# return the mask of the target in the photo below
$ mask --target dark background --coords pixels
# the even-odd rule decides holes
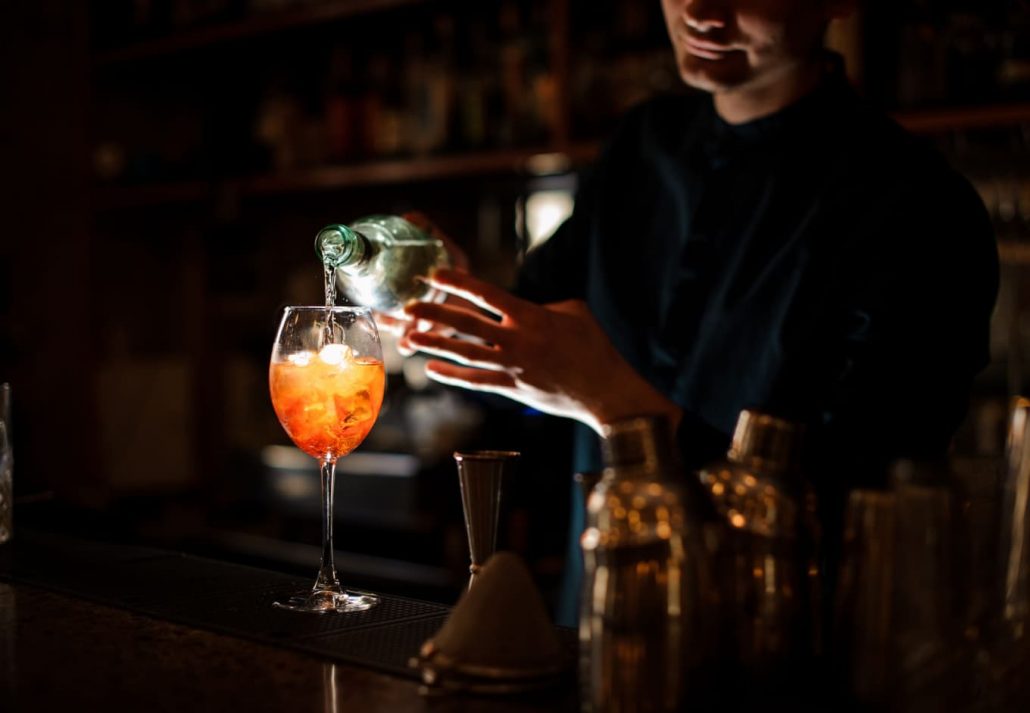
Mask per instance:
[[[529,242],[539,197],[574,190],[575,177],[626,108],[655,92],[680,91],[657,0],[493,0],[471,3],[440,0],[130,0],[88,2],[41,1],[0,5],[0,226],[0,379],[13,383],[17,523],[66,529],[99,538],[132,539],[305,572],[314,570],[319,526],[314,464],[268,447],[289,445],[267,401],[266,364],[281,305],[318,302],[322,283],[310,243],[319,226],[372,213],[422,209],[465,247],[477,272],[500,284],[508,284]],[[996,221],[1005,273],[994,328],[994,361],[978,383],[970,417],[956,441],[957,457],[989,457],[1001,451],[1007,398],[1024,390],[1028,327],[1024,279],[1030,248],[1030,14],[1027,2],[896,1],[868,3],[854,20],[830,28],[830,44],[845,54],[851,79],[868,98],[944,151],[975,184]],[[360,462],[339,478],[337,540],[343,571],[351,580],[420,596],[450,598],[463,581],[467,555],[451,451],[459,446],[521,449],[522,465],[506,491],[501,543],[526,555],[546,589],[554,586],[563,565],[569,475],[568,424],[507,404],[424,384],[417,363],[395,364],[389,379],[387,407],[362,452],[388,456]]]

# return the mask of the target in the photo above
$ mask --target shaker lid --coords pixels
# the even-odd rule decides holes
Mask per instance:
[[[603,456],[606,467],[641,467],[649,472],[676,462],[675,453],[672,446],[672,436],[668,420],[662,415],[645,415],[626,419],[604,426]]]
[[[779,471],[796,470],[800,465],[801,443],[803,425],[753,410],[743,410],[738,419],[728,456],[731,461],[740,462],[759,461],[764,468]]]

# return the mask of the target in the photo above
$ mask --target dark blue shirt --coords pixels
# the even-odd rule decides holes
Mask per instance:
[[[997,250],[987,214],[971,186],[940,157],[888,119],[867,107],[837,70],[815,92],[774,115],[737,126],[720,120],[708,95],[658,98],[632,110],[592,171],[583,178],[572,217],[547,242],[526,256],[516,292],[540,303],[583,298],[620,353],[645,378],[684,410],[677,438],[685,466],[692,469],[725,453],[740,410],[750,407],[806,423],[807,473],[814,483],[826,533],[839,531],[841,508],[847,488],[882,484],[887,463],[898,457],[932,458],[943,454],[967,409],[971,380],[988,362],[989,322],[998,287]],[[556,619],[574,626],[582,567],[577,539],[583,527],[583,500],[574,488],[567,567]],[[587,472],[601,468],[597,438],[587,427],[578,427],[576,469]]]
[[[516,291],[537,302],[583,298],[620,353],[641,375],[685,410],[678,440],[687,465],[693,467],[724,453],[740,410],[753,407],[807,423],[809,451],[848,462],[848,485],[878,480],[889,459],[942,455],[965,412],[972,378],[987,364],[989,321],[998,286],[997,250],[987,214],[970,185],[939,156],[887,118],[869,109],[837,71],[812,93],[779,113],[740,125],[729,125],[717,115],[708,94],[658,98],[632,110],[592,171],[583,178],[572,216],[549,241],[527,255]],[[578,460],[579,469],[595,469],[600,463],[588,457]]]

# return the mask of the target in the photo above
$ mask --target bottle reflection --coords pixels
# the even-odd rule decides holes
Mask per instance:
[[[16,592],[13,586],[0,582],[0,710],[9,711],[17,710],[16,700],[17,666],[16,628],[17,612]]]
[[[1000,572],[999,579],[1002,584],[1002,601],[1004,625],[1011,639],[1018,640],[1025,636],[1030,598],[1030,525],[1027,520],[1030,509],[1030,419],[1030,400],[1021,397],[1014,404],[1009,427],[1007,450],[1008,469],[1002,491]]]
[[[340,703],[338,695],[337,682],[337,665],[330,663],[325,663],[322,668],[323,678],[323,709],[324,713],[335,713],[340,710]]]

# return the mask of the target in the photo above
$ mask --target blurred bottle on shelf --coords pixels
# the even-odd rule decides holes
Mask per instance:
[[[898,104],[902,107],[913,107],[942,103],[947,96],[945,69],[946,51],[939,29],[931,22],[912,23],[900,29],[896,95]]]
[[[284,70],[269,83],[258,111],[256,136],[274,158],[271,162],[278,171],[318,163],[344,163],[518,146],[547,145],[563,122],[547,27],[553,11],[549,4],[540,0],[508,0],[497,5],[477,8],[465,14],[427,10],[392,34],[393,41],[377,42],[373,51],[354,38],[341,39],[317,65],[325,68],[323,78],[313,80],[299,75],[300,60],[294,63],[293,75]],[[313,119],[307,104],[318,105]],[[290,91],[283,88],[294,85],[304,91]]]
[[[428,42],[420,30],[414,30],[408,33],[405,43],[405,54],[406,132],[410,150],[417,156],[437,152],[447,146],[451,124],[451,116],[455,100],[455,65],[454,61],[455,43],[455,25],[452,16],[440,14],[434,18],[432,31],[428,36]]]
[[[303,110],[297,97],[287,90],[282,81],[273,81],[266,90],[257,110],[253,131],[255,142],[268,150],[270,166],[276,171],[288,171],[296,168],[301,164],[300,157],[299,136],[303,119]]]
[[[169,31],[171,6],[167,0],[131,0],[121,6],[127,9],[128,20],[125,24],[125,36],[121,39],[124,44],[140,41],[164,35]]]
[[[654,95],[683,91],[683,86],[679,78],[659,4],[644,4],[628,0],[598,0],[604,11],[590,3],[574,2],[572,6],[573,24],[577,31],[571,40],[574,44],[572,52],[570,85],[573,131],[576,136],[591,138],[607,134],[628,109]]]
[[[492,50],[488,36],[486,18],[473,16],[459,34],[456,60],[454,69],[457,73],[456,80],[455,102],[451,132],[451,146],[458,150],[477,150],[485,147],[489,141],[489,122],[497,91],[497,78],[491,63]]]
[[[1030,12],[1025,3],[1012,2],[981,4],[954,1],[935,3],[906,0],[889,6],[869,4],[867,10],[870,21],[865,23],[867,56],[873,61],[867,76],[866,91],[885,107],[902,109],[1024,101],[1030,98],[1030,42],[1026,41]],[[893,47],[893,60],[883,60],[891,51]]]
[[[524,140],[529,143],[542,143],[554,138],[562,121],[558,82],[552,63],[548,30],[553,17],[553,10],[549,3],[530,3],[528,12],[529,18],[524,31],[527,41],[527,79],[531,103],[529,128]]]
[[[368,61],[367,80],[362,112],[363,120],[364,154],[366,158],[385,158],[394,157],[404,153],[406,147],[404,98],[397,61],[391,54],[384,51],[373,55]]]
[[[247,0],[248,11],[253,14],[261,14],[280,11],[287,9],[296,4],[298,4],[298,0]]]
[[[356,86],[353,54],[348,46],[338,45],[332,49],[325,99],[325,122],[328,159],[333,162],[347,162],[360,155],[362,137],[360,132],[362,119],[361,115],[362,103]]]
[[[513,0],[505,0],[500,7],[497,20],[498,50],[498,74],[500,81],[502,112],[495,117],[494,130],[495,139],[498,145],[507,146],[515,144],[525,130],[526,115],[525,98],[526,78],[526,52],[525,39],[521,34],[521,14],[517,3]]]
[[[1030,124],[983,129],[970,129],[952,133],[943,149],[957,169],[969,179],[980,196],[991,218],[997,239],[1004,243],[1024,242],[1030,239]]]
[[[496,36],[500,102],[499,109],[492,118],[494,144],[501,147],[538,144],[547,140],[554,121],[554,108],[557,101],[555,80],[550,65],[545,30],[547,26],[546,5],[539,3],[520,3],[515,0],[504,0],[497,13],[495,32]]]
[[[999,34],[1000,62],[997,71],[997,79],[1005,99],[1026,100],[1030,95],[1030,9],[1024,2],[1004,26]]]
[[[197,26],[214,24],[240,18],[243,14],[242,4],[240,0],[172,0],[169,16],[172,31],[179,31]]]

